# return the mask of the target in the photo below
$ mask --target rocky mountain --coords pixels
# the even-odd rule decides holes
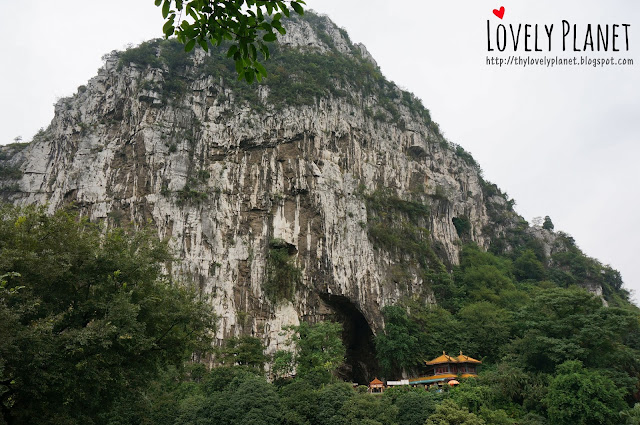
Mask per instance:
[[[513,203],[494,185],[483,180],[480,168],[465,150],[446,141],[420,100],[385,79],[364,46],[351,43],[347,34],[328,19],[311,13],[288,23],[288,32],[273,49],[268,80],[252,86],[236,81],[232,62],[226,59],[224,46],[187,55],[176,42],[155,40],[126,51],[109,53],[97,76],[55,105],[54,121],[27,145],[4,146],[0,152],[3,198],[18,205],[41,204],[52,210],[71,205],[92,220],[102,220],[109,226],[155,226],[161,238],[168,238],[179,260],[170,271],[175,276],[198,285],[211,299],[219,318],[218,340],[243,333],[260,336],[271,352],[286,346],[285,326],[331,318],[343,321],[352,379],[367,380],[376,367],[371,336],[383,327],[381,309],[408,297],[427,303],[438,302],[445,294],[463,244],[470,242],[501,253],[530,243],[550,257],[568,246],[551,231],[531,227],[513,211]],[[578,282],[603,293],[597,276],[591,281]]]

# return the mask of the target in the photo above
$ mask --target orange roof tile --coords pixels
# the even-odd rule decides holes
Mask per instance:
[[[384,383],[377,378],[374,378],[373,382],[372,380],[369,385],[384,385]]]

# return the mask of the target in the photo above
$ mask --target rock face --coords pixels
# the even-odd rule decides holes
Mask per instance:
[[[5,197],[18,204],[46,204],[51,211],[74,202],[83,215],[114,225],[153,223],[160,237],[167,238],[180,261],[170,272],[196,284],[209,295],[219,317],[218,339],[246,333],[262,337],[270,352],[283,347],[282,327],[334,316],[346,322],[349,353],[371,342],[370,336],[383,327],[381,308],[408,296],[435,302],[427,272],[456,265],[462,241],[473,241],[486,249],[504,224],[492,223],[490,212],[509,208],[503,194],[486,196],[486,187],[474,162],[461,148],[446,143],[415,98],[380,78],[376,65],[362,45],[356,46],[328,19],[312,15],[304,20],[292,21],[277,50],[309,60],[323,56],[349,61],[371,72],[369,89],[364,90],[359,81],[338,81],[334,79],[309,101],[275,103],[278,88],[267,84],[242,88],[231,73],[209,72],[216,59],[201,52],[191,56],[182,68],[161,61],[170,43],[151,43],[152,60],[133,60],[121,53],[111,53],[100,72],[72,97],[58,101],[51,126],[5,163],[21,171],[22,177],[12,176],[13,191],[5,190]],[[286,250],[285,264],[301,274],[291,296],[274,299],[265,295],[265,283],[279,275],[273,252]],[[368,379],[375,362],[351,357],[356,381]],[[425,252],[405,249],[414,237],[434,255],[426,262],[417,257]],[[306,76],[287,69],[292,86],[303,87]],[[251,91],[251,102],[242,94]]]

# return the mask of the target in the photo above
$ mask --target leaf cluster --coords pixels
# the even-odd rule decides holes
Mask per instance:
[[[277,33],[284,35],[286,31],[281,22],[283,17],[289,17],[292,10],[301,16],[304,12],[302,0],[283,1],[279,0],[155,0],[156,6],[161,6],[163,17],[166,21],[163,27],[163,32],[167,38],[175,34],[178,40],[185,45],[185,51],[190,51],[197,45],[208,52],[210,43],[218,47],[223,41],[232,41],[226,56],[233,58],[239,79],[245,79],[249,84],[267,75],[267,71],[260,61],[258,53],[262,54],[264,60],[269,59],[270,52],[267,43],[274,42],[277,38]]]

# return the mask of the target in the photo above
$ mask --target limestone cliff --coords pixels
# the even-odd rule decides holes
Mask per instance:
[[[237,81],[223,50],[187,55],[171,42],[152,41],[128,52],[111,52],[98,74],[72,96],[58,101],[52,124],[19,153],[4,147],[4,168],[15,171],[4,178],[4,197],[18,204],[47,204],[50,211],[75,202],[81,213],[111,226],[152,223],[161,237],[168,238],[180,261],[170,272],[195,282],[211,299],[220,318],[218,340],[245,333],[262,337],[271,353],[283,345],[282,327],[333,316],[345,321],[351,351],[370,347],[370,336],[383,326],[380,309],[408,296],[435,303],[433,284],[456,264],[462,243],[470,240],[487,249],[493,240],[521,221],[504,195],[483,180],[478,166],[463,149],[445,141],[419,101],[383,78],[364,46],[352,44],[345,33],[327,19],[313,14],[289,23],[288,32],[280,41],[269,64],[270,79],[253,87]],[[361,358],[351,364],[360,380],[367,376],[374,361]],[[280,272],[283,267],[299,272],[299,278],[284,282]],[[267,296],[267,283],[276,287],[273,296]]]

